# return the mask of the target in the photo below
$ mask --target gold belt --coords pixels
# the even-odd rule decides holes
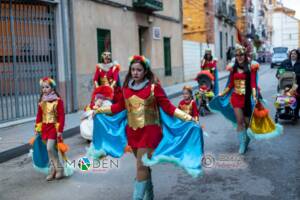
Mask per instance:
[[[105,76],[102,78],[100,78],[100,85],[109,85],[109,82],[107,77]]]

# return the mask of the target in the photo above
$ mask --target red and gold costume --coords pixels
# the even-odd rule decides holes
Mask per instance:
[[[231,71],[229,83],[227,87],[226,87],[224,91],[226,94],[229,90],[233,89],[233,93],[232,93],[230,101],[233,107],[236,108],[244,108],[246,89],[246,73],[242,72],[241,73],[237,71],[238,72],[233,73],[233,67],[228,65],[227,70]],[[251,90],[254,95],[255,98],[256,96],[256,87],[257,89],[256,80],[256,75],[258,68],[259,70],[259,65],[256,63],[251,65],[250,72],[250,80],[251,80],[250,84]]]
[[[57,134],[58,132],[62,133],[64,128],[65,118],[64,107],[63,102],[59,97],[57,100],[51,101],[41,101],[38,105],[38,113],[37,113],[35,129],[37,132],[41,132],[43,141],[44,140],[51,139],[57,139]]]
[[[119,80],[120,65],[118,64],[112,63],[106,64],[100,63],[96,65],[96,70],[94,76],[94,81],[96,88],[103,85],[108,86],[109,86],[114,89],[114,96],[113,100],[114,102],[118,102],[121,98],[121,89],[117,84],[117,83]]]
[[[202,64],[201,65],[201,70],[206,70],[213,74],[214,74],[215,71],[217,67],[217,61],[215,60],[207,61],[209,60],[203,60]]]
[[[128,87],[123,87],[123,97],[121,101],[116,104],[114,104],[110,107],[102,108],[104,109],[98,112],[103,112],[110,113],[108,112],[116,113],[120,112],[125,109],[127,110],[127,117],[128,123],[126,127],[126,133],[128,141],[129,146],[133,148],[156,148],[162,138],[162,130],[160,124],[159,107],[161,107],[168,115],[177,117],[184,120],[191,120],[191,116],[181,111],[174,106],[169,100],[166,96],[164,91],[159,84],[152,84],[148,83],[143,89],[139,90],[134,90]]]
[[[178,108],[192,116],[192,117],[198,121],[199,119],[199,114],[196,103],[194,100],[190,100],[186,101],[187,100],[181,100],[178,106]]]

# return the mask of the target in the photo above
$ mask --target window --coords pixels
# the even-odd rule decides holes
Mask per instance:
[[[165,38],[163,39],[164,45],[164,58],[165,72],[165,76],[171,76],[172,73],[171,68],[171,47],[170,38],[163,37]]]
[[[220,57],[222,60],[223,56],[223,34],[220,30],[219,36],[220,34],[220,43],[219,41],[220,47]]]
[[[108,51],[111,52],[111,35],[110,30],[101,29],[97,29],[97,41],[98,57],[98,62],[101,62],[101,55],[104,51]]]

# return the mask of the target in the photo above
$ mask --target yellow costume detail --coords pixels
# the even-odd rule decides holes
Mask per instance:
[[[43,110],[42,119],[42,123],[47,123],[45,124],[52,123],[56,123],[57,121],[57,109],[58,101],[49,102],[43,101],[42,103],[41,101],[42,112]]]
[[[111,114],[112,113],[111,108],[111,106],[103,106],[101,107],[97,109],[96,108],[96,113],[104,113]]]
[[[227,86],[221,94],[221,96],[223,96],[227,94],[230,90],[229,86],[228,88]]]
[[[190,121],[192,120],[192,116],[177,108],[176,107],[174,114],[174,116],[184,121]]]
[[[35,125],[35,131],[37,132],[41,132],[42,128],[42,122],[38,123]]]
[[[192,112],[192,101],[187,105],[183,104],[185,105],[180,105],[180,109],[186,113],[190,114],[191,116]]]
[[[246,80],[234,80],[234,89],[235,93],[241,95],[245,95],[246,93]]]
[[[147,125],[160,125],[160,121],[159,112],[154,94],[154,89],[155,85],[153,83],[151,86],[151,91],[150,95],[147,99],[143,99],[135,95],[134,95],[127,99],[125,99],[125,106],[128,112],[127,115],[128,122],[128,126],[134,129],[135,130],[139,128],[142,128]]]
[[[250,127],[249,127],[254,133],[259,134],[266,134],[271,132],[275,130],[276,128],[275,124],[272,119],[268,116],[262,118],[256,117],[253,116],[250,123]]]
[[[104,77],[100,77],[100,85],[110,86],[109,81],[106,75]]]

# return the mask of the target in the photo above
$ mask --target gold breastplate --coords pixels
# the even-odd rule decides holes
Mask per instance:
[[[57,121],[57,107],[58,101],[54,101],[52,102],[42,102],[41,106],[42,108],[43,113],[42,120],[43,123],[56,123]]]
[[[245,95],[246,91],[246,80],[237,79],[239,80],[234,80],[234,89],[235,93],[241,95]]]
[[[147,125],[156,125],[154,124],[160,125],[159,111],[157,105],[153,90],[154,90],[154,85],[151,86],[151,91],[150,95],[147,99],[143,99],[135,95],[134,95],[127,99],[125,99],[125,105],[128,113],[127,114],[128,126],[134,129],[135,130],[139,128],[142,128]]]
[[[106,75],[104,77],[100,77],[100,85],[102,85],[109,86],[109,84],[110,86],[109,81]]]
[[[192,115],[192,101],[187,105],[185,104],[180,106],[181,110],[191,115]]]

